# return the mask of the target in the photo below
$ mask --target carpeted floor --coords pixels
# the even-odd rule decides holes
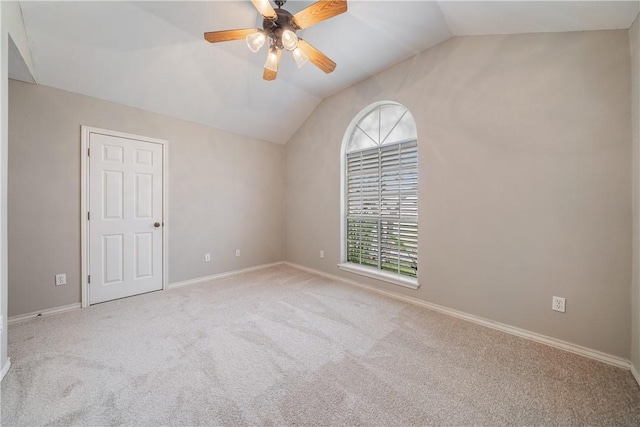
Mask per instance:
[[[345,425],[640,425],[640,388],[628,371],[430,311],[285,266],[280,266],[220,280],[111,302],[65,314],[18,323],[9,327],[9,349],[13,365],[2,384],[2,425]]]

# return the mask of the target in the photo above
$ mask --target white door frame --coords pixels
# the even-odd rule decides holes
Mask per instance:
[[[168,283],[168,202],[168,141],[126,133],[92,127],[82,125],[81,130],[81,249],[81,301],[83,309],[89,306],[89,286],[88,282],[89,266],[88,240],[89,236],[88,228],[89,194],[88,180],[89,166],[89,160],[88,151],[90,134],[93,133],[159,144],[162,146],[163,162],[163,170],[162,174],[163,186],[162,220],[164,224],[163,228],[162,249],[162,261],[163,265],[162,272],[162,290],[167,289]]]

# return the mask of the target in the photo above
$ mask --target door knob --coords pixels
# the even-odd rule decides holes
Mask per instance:
[[[154,225],[155,228],[160,227],[160,223],[159,222],[155,222]]]

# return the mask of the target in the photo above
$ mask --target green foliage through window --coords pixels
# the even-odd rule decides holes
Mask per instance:
[[[418,193],[417,143],[413,140],[359,151],[347,154],[346,205],[347,261],[412,277],[417,277],[418,208],[417,210]]]

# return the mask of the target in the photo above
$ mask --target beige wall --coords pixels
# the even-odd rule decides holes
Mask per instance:
[[[636,372],[640,372],[640,17],[637,17],[629,32],[631,55],[631,65],[632,87],[631,93],[632,105],[631,113],[632,117],[633,177],[633,260],[632,311],[632,351],[631,360]]]
[[[286,258],[292,262],[587,347],[625,358],[630,358],[631,208],[631,184],[630,63],[627,31],[588,32],[454,38],[378,74],[323,101],[287,145],[287,187]],[[367,105],[377,100],[396,100],[410,109],[418,125],[420,166],[420,207],[419,289],[415,291],[342,272],[336,266],[340,261],[340,149],[343,135],[352,118]],[[567,313],[551,312],[552,295],[567,298]],[[320,260],[318,251],[325,250],[325,258]]]
[[[80,126],[85,125],[169,140],[169,279],[170,283],[283,260],[284,171],[284,146],[244,137],[184,121],[52,88],[10,81],[9,92],[9,316],[80,302]],[[66,273],[68,285],[54,287],[55,273]],[[205,264],[203,255],[212,253],[212,261]],[[241,257],[235,257],[235,248],[241,248]]]
[[[51,88],[11,82],[9,89],[9,316],[79,302],[80,246],[80,124],[94,126],[169,140],[170,247],[169,280],[175,282],[283,259],[622,357],[630,358],[631,310],[629,300],[631,277],[631,149],[629,40],[626,30],[572,33],[455,38],[407,60],[324,101],[285,147]],[[340,147],[344,132],[353,116],[372,102],[386,99],[409,106],[418,124],[420,151],[420,290],[412,291],[339,271]],[[567,297],[567,314],[550,311],[551,295]],[[69,285],[54,287],[53,275],[66,272]],[[212,263],[202,262],[205,251],[213,255]],[[240,259],[232,255],[235,247],[243,249]]]

